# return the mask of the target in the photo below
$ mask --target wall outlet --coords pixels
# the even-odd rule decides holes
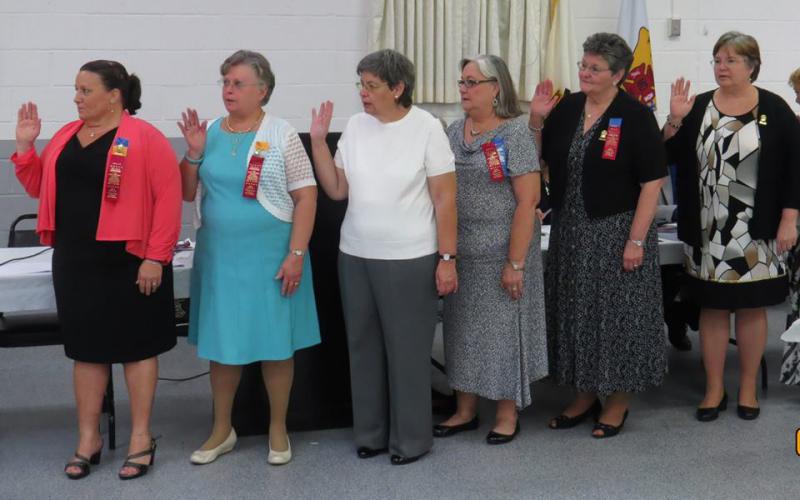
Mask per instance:
[[[669,18],[668,21],[668,35],[670,38],[679,37],[681,33],[681,18]]]

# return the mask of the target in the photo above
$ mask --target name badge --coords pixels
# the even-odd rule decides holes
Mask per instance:
[[[611,118],[609,121],[609,125],[606,134],[606,138],[602,153],[602,158],[608,160],[615,160],[617,154],[621,132],[622,118]]]
[[[105,199],[115,201],[119,198],[121,187],[122,174],[127,156],[129,141],[123,137],[118,137],[112,146],[111,151],[111,155],[107,171],[106,178]]]
[[[504,180],[505,176],[503,170],[503,168],[497,148],[494,142],[488,142],[481,145],[484,154],[491,181],[498,182]]]
[[[257,198],[258,187],[264,161],[264,154],[269,148],[269,143],[265,141],[256,141],[254,148],[254,153],[249,160],[242,193],[243,197],[253,199]]]

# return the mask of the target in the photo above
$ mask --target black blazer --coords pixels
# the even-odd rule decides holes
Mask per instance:
[[[661,133],[653,113],[645,106],[621,90],[608,108],[585,154],[582,179],[584,203],[588,215],[593,219],[636,209],[640,192],[640,184],[665,177],[667,173],[666,158]],[[552,111],[546,121],[542,135],[542,156],[549,168],[551,204],[557,210],[562,206],[567,180],[567,165],[569,152],[586,100],[585,93],[574,93],[564,98]],[[605,142],[600,140],[601,131],[608,130],[609,118],[622,118],[620,137],[616,159],[612,160],[601,159]]]
[[[753,239],[775,239],[780,221],[782,208],[800,208],[800,124],[788,104],[779,96],[758,87],[758,121],[760,144],[756,192],[754,202],[753,216],[749,223],[748,232]],[[699,246],[701,242],[699,175],[699,165],[696,148],[704,113],[715,91],[710,91],[697,96],[690,112],[684,119],[681,128],[666,144],[670,163],[677,163],[678,237],[691,246]]]

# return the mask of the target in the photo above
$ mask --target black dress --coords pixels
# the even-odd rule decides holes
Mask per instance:
[[[75,135],[66,145],[56,162],[56,234],[53,257],[53,278],[58,314],[67,357],[78,361],[96,363],[122,363],[147,359],[171,349],[176,343],[174,321],[172,266],[164,266],[161,286],[150,296],[143,295],[135,284],[142,259],[125,251],[125,241],[96,241],[96,235],[101,205],[107,155],[116,133],[116,128],[84,148]]]

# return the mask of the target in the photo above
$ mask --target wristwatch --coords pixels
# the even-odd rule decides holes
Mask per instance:
[[[638,247],[643,247],[644,242],[641,240],[639,240],[629,239],[629,241]]]
[[[304,256],[305,255],[305,251],[298,249],[292,249],[291,251],[290,249],[290,254],[300,257]]]
[[[524,270],[524,262],[517,262],[509,259],[508,261],[514,271],[520,271]]]
[[[439,258],[444,261],[451,261],[451,260],[455,261],[457,256],[456,257],[456,254],[443,253],[445,254],[439,253]]]

